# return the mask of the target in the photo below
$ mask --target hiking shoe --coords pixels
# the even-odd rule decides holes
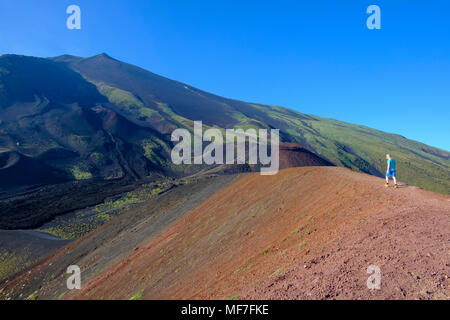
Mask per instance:
[[[385,185],[386,188],[390,186],[389,185],[387,182]]]

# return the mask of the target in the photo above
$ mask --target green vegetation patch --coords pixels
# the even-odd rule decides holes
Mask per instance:
[[[306,240],[298,244],[299,249],[303,248],[307,243],[307,241]]]
[[[146,120],[158,112],[145,106],[143,102],[130,92],[110,86],[102,83],[97,85],[98,88],[101,93],[108,98],[109,101],[127,113],[134,115],[137,119],[142,120]]]
[[[142,290],[141,290],[134,295],[134,296],[129,299],[130,300],[140,300],[142,297],[144,290],[143,288]]]
[[[19,252],[3,251],[2,253],[0,250],[0,281],[7,278],[12,275],[24,269],[23,268],[31,263],[30,259],[31,253],[28,248],[26,248]]]
[[[158,194],[170,186],[170,183],[163,182],[156,185],[150,185],[124,194],[114,199],[107,200],[102,203],[95,206],[86,208],[66,215],[56,217],[54,220],[41,227],[39,231],[47,233],[63,239],[77,239],[91,232],[100,226],[109,221],[140,204],[144,203],[150,198]]]
[[[73,166],[70,170],[70,171],[75,179],[78,180],[87,180],[92,178],[92,173],[88,171],[87,167],[86,166],[82,164],[80,164]]]
[[[284,269],[282,268],[278,268],[278,269],[274,271],[271,275],[272,276],[276,276],[285,274],[284,273]]]

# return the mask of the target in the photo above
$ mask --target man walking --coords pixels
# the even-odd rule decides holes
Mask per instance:
[[[392,177],[395,185],[394,187],[396,188],[398,187],[396,179],[396,162],[394,158],[392,158],[390,154],[387,154],[386,156],[387,162],[386,181],[386,187],[390,186],[389,185],[389,178]]]

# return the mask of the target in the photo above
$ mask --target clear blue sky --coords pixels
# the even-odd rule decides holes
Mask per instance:
[[[280,105],[303,112],[360,124],[405,136],[450,151],[450,0],[419,1],[415,0],[304,1],[215,1],[181,1],[161,0],[157,1],[45,0],[34,1],[14,0],[0,0],[0,54],[13,53],[45,57],[66,54],[90,56],[105,52],[113,57],[142,67],[156,73],[222,96],[260,103]],[[82,12],[82,30],[68,30],[66,26],[66,7],[71,4],[80,5]],[[366,8],[373,3],[381,7],[382,30],[368,30],[366,26]]]

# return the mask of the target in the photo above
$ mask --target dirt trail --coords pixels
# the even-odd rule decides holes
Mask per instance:
[[[336,167],[306,167],[283,170],[274,176],[247,175],[221,191],[144,242],[120,262],[104,270],[86,284],[82,291],[67,297],[78,299],[127,299],[142,291],[142,299],[223,299],[234,298],[255,299],[448,299],[450,295],[448,277],[450,269],[450,197],[407,186],[386,189],[382,179]],[[381,268],[381,290],[369,290],[365,284],[369,275],[365,271],[371,264]]]

